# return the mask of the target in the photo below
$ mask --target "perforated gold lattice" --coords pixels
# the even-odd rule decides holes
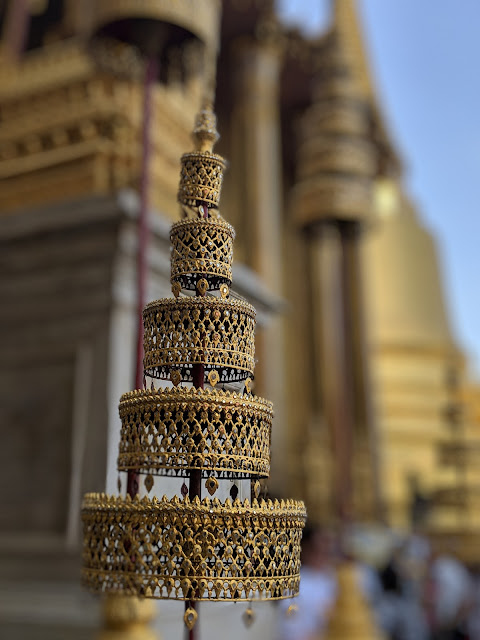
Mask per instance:
[[[290,501],[233,502],[220,503],[217,499],[192,500],[137,498],[133,500],[101,494],[86,494],[82,514],[84,526],[83,567],[82,573],[84,584],[92,590],[105,592],[118,591],[132,595],[188,600],[248,600],[254,597],[278,599],[298,594],[300,562],[299,558],[301,534],[306,515],[303,503]]]
[[[187,220],[177,223],[172,226],[170,237],[172,246],[171,263],[171,282],[179,282],[184,289],[195,290],[198,279],[207,278],[210,290],[218,289],[221,284],[225,283],[230,286],[232,279],[233,243],[235,235],[233,227],[222,219],[212,220],[202,220]]]
[[[223,391],[195,389],[174,388],[155,391],[132,391],[121,396],[119,411],[122,424],[118,468],[122,471],[134,469],[140,472],[167,475],[183,475],[191,469],[201,469],[203,474],[233,477],[268,476],[270,463],[270,439],[273,410],[272,404],[265,400]]]
[[[220,156],[207,151],[203,152],[195,152],[184,154],[181,159],[181,169],[178,196],[178,201],[183,204],[190,206],[195,206],[199,204],[204,203],[217,207],[219,202],[223,178],[223,173],[226,168],[226,161]]]
[[[144,368],[146,375],[156,378],[168,379],[171,371],[179,371],[182,380],[192,380],[192,365],[203,364],[205,369],[205,378],[212,369],[219,373],[219,382],[241,381],[254,374],[254,347],[255,309],[246,302],[235,300],[226,300],[210,297],[186,297],[175,299],[163,299],[152,302],[144,309]]]

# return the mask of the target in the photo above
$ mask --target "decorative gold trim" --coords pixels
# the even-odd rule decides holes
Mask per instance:
[[[221,476],[235,477],[268,476],[270,467],[270,441],[273,412],[273,405],[268,400],[239,395],[230,391],[175,388],[155,391],[139,390],[122,394],[119,411],[122,424],[118,462],[118,470],[136,469],[141,473],[183,475],[191,469],[201,469],[205,477],[214,472]]]
[[[218,499],[174,499],[124,498],[102,494],[86,494],[82,511],[84,534],[82,579],[86,587],[96,592],[122,592],[126,594],[182,600],[220,600],[282,599],[298,594],[300,562],[299,558],[301,534],[306,518],[304,503],[295,501],[239,501],[221,503]]]
[[[155,301],[146,306],[143,313],[144,325],[144,366],[145,374],[154,378],[168,379],[172,369],[179,370],[183,381],[192,380],[192,367],[196,364],[204,365],[206,380],[210,371],[214,370],[218,372],[220,382],[242,381],[249,376],[253,376],[255,344],[254,340],[255,318],[255,310],[249,303],[238,300],[226,300],[210,297],[186,297],[176,299],[168,298]]]
[[[200,279],[207,279],[209,290],[219,289],[223,284],[230,286],[232,281],[233,244],[235,236],[234,228],[222,219],[194,220],[189,219],[174,224],[171,229],[170,238],[172,246],[171,263],[171,283],[181,283],[182,288],[189,290],[195,290]]]

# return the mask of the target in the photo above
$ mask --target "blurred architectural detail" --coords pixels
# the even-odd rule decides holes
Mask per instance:
[[[171,40],[153,96],[152,204],[148,299],[170,295],[169,226],[176,217],[179,158],[189,143],[190,126],[200,105],[205,70],[219,47],[216,106],[222,138],[217,148],[232,163],[221,197],[237,234],[232,288],[257,308],[255,393],[273,400],[276,411],[272,434],[271,493],[305,498],[311,519],[324,523],[332,521],[332,480],[336,473],[332,426],[344,393],[337,380],[339,346],[333,336],[339,313],[338,281],[332,275],[342,256],[337,222],[351,227],[361,222],[362,235],[344,258],[361,264],[362,280],[351,283],[365,307],[354,306],[346,316],[358,354],[357,371],[355,433],[353,442],[355,506],[365,519],[378,512],[394,527],[428,530],[444,548],[453,547],[478,561],[474,532],[478,531],[480,393],[468,377],[466,360],[451,329],[435,242],[402,186],[402,167],[381,115],[353,0],[336,0],[330,28],[313,41],[280,23],[271,0],[223,0],[221,20],[218,1],[185,0],[190,11],[180,29],[192,29],[195,37],[181,48]],[[119,437],[118,396],[133,385],[135,338],[135,263],[141,152],[143,60],[134,47],[93,36],[107,35],[106,22],[121,23],[136,11],[178,10],[182,2],[48,0],[31,2],[7,1],[0,7],[0,243],[2,271],[0,406],[3,437],[0,464],[8,483],[0,511],[0,636],[23,638],[87,638],[99,627],[99,613],[94,602],[79,592],[80,502],[84,492],[115,492]],[[211,624],[205,615],[202,628],[212,640],[220,637],[228,611]],[[266,637],[258,616],[249,633]],[[163,637],[169,636],[172,623],[158,617]],[[218,234],[219,246],[229,239]]]
[[[439,464],[438,447],[440,442],[449,436],[447,412],[457,397],[464,373],[463,357],[452,335],[444,298],[438,260],[433,239],[422,225],[414,208],[398,185],[388,178],[378,183],[376,197],[377,222],[366,240],[364,255],[367,279],[372,288],[366,292],[370,309],[370,332],[372,344],[372,371],[377,392],[377,409],[380,423],[382,443],[381,474],[382,484],[386,487],[390,521],[398,527],[408,528],[412,501],[431,496],[439,483],[452,488],[456,486],[455,470]]]
[[[149,626],[155,615],[155,609],[153,603],[149,600],[123,596],[119,594],[111,594],[106,596],[102,607],[103,619],[102,630],[97,635],[97,640],[160,640],[159,634],[154,633]]]
[[[339,594],[331,613],[326,634],[324,640],[343,640],[347,638],[354,640],[385,640],[384,636],[377,628],[373,614],[361,590],[358,568],[351,562],[340,565],[337,573]]]

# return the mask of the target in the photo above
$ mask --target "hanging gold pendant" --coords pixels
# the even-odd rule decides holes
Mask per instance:
[[[255,620],[255,613],[251,607],[249,606],[244,612],[242,615],[243,622],[246,628],[250,628],[254,622]]]
[[[203,296],[206,292],[208,288],[208,283],[206,279],[205,278],[201,278],[201,279],[197,281],[197,289],[199,293]]]
[[[209,372],[208,376],[208,380],[211,386],[214,387],[219,381],[219,376],[218,371],[214,370]]]
[[[179,371],[177,370],[172,370],[170,373],[170,379],[172,383],[175,387],[179,385],[181,381],[181,375]]]
[[[184,622],[188,630],[192,630],[195,625],[196,622],[198,617],[196,610],[191,607],[188,607],[185,612],[184,615]]]
[[[154,482],[153,476],[150,474],[145,477],[144,484],[147,491],[147,493],[149,493],[153,486]]]
[[[216,478],[212,476],[206,479],[205,486],[210,495],[212,495],[217,491],[219,484],[217,478]]]

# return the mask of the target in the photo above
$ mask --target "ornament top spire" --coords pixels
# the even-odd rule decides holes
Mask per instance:
[[[217,128],[217,121],[215,113],[214,114],[212,103],[208,100],[202,107],[197,115],[192,135],[195,146],[195,150],[202,153],[207,152],[212,152],[214,146],[220,137]]]

